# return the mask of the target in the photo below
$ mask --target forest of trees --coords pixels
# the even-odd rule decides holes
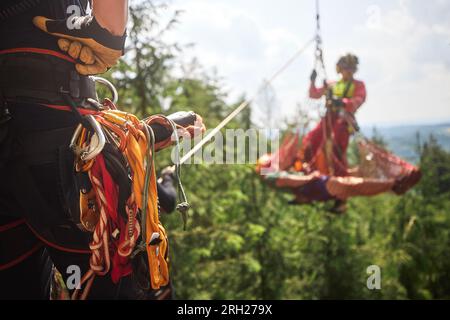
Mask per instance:
[[[253,165],[183,165],[182,177],[191,207],[186,231],[178,212],[162,217],[169,235],[172,278],[177,298],[187,299],[450,299],[450,154],[442,149],[433,138],[429,137],[426,142],[417,146],[423,177],[419,185],[402,197],[387,194],[371,198],[357,198],[350,201],[346,215],[338,216],[328,213],[325,204],[294,206],[288,205],[291,195],[266,187],[255,173]],[[131,12],[132,26],[127,43],[127,53],[120,65],[107,75],[116,84],[121,97],[119,106],[140,116],[157,113],[169,114],[181,110],[193,110],[202,116],[207,127],[212,128],[240,102],[229,104],[218,80],[201,71],[201,61],[180,66],[183,44],[164,42],[164,33],[182,23],[179,12],[173,12],[173,20],[162,26],[160,15],[163,10],[172,10],[146,1],[135,4]],[[371,265],[378,265],[381,269],[381,290],[369,290],[366,285],[368,275],[365,270]],[[230,123],[230,127],[247,129],[253,126],[249,108]],[[159,153],[157,163],[159,170],[170,164],[170,150]],[[174,77],[174,67],[182,69],[181,76]]]

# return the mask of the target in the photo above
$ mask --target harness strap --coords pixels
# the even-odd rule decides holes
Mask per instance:
[[[21,53],[33,53],[47,55],[53,56],[72,63],[77,63],[74,59],[69,56],[59,52],[51,50],[39,48],[25,47],[21,48],[15,48],[0,50],[0,55],[12,54]]]
[[[8,224],[0,225],[0,233],[5,232],[25,223],[25,221],[24,219],[20,219],[9,223]]]
[[[342,99],[343,98],[348,98],[348,95],[351,87],[353,83],[353,79],[352,81],[349,81],[346,86],[344,91]]]
[[[75,60],[63,54],[49,50],[34,48],[15,48],[6,50],[0,51],[0,89],[5,99],[22,102],[40,103],[62,105],[68,105],[63,95],[68,95],[75,101],[77,105],[84,107],[91,106],[85,102],[87,98],[96,99],[95,82],[91,77],[79,75],[74,67]]]
[[[31,225],[27,223],[27,225],[29,228],[37,238],[48,246],[58,250],[61,251],[70,253],[87,254],[91,254],[91,252],[88,248],[87,250],[71,248],[65,247],[61,245],[55,243],[49,240],[35,230]]]

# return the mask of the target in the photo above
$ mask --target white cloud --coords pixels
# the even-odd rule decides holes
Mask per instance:
[[[369,98],[367,103],[361,110],[358,116],[361,123],[397,123],[441,121],[450,120],[449,108],[450,100],[449,89],[450,71],[445,59],[439,59],[439,43],[446,40],[440,34],[445,34],[445,30],[450,30],[442,21],[429,24],[412,14],[410,1],[398,1],[399,6],[380,15],[381,23],[375,28],[360,25],[355,27],[355,35],[359,41],[355,51],[359,53],[363,62],[364,76],[369,88]],[[444,49],[450,54],[450,45]]]

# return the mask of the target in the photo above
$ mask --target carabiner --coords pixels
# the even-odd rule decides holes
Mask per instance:
[[[72,136],[69,147],[76,153],[78,153],[79,149],[78,151],[79,147],[77,145],[77,141],[80,135],[83,128],[83,126],[80,122],[77,127],[75,131]]]
[[[118,93],[116,89],[112,83],[108,80],[104,78],[96,76],[91,76],[91,78],[93,81],[97,83],[97,82],[107,87],[110,91],[112,95],[112,101],[115,105],[117,103],[118,99]],[[97,99],[98,101],[98,96]]]
[[[99,124],[95,119],[93,115],[85,115],[86,118],[95,132],[92,136],[90,142],[88,146],[84,148],[80,148],[77,144],[77,140],[82,131],[83,126],[80,123],[73,134],[70,144],[70,147],[76,154],[80,156],[81,160],[88,161],[96,157],[103,149],[106,142],[105,136]]]
[[[91,125],[95,132],[96,133],[92,136],[91,141],[88,147],[88,150],[84,151],[81,155],[81,160],[86,161],[88,161],[94,158],[99,154],[100,154],[104,147],[106,142],[105,136],[99,124],[95,119],[93,115],[87,115],[87,119],[88,121]],[[92,145],[93,139],[96,142],[92,148]]]

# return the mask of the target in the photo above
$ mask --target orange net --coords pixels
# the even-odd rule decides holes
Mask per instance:
[[[420,169],[390,152],[371,142],[366,140],[361,140],[358,144],[360,159],[357,175],[363,178],[368,178],[384,180],[393,179],[397,181],[396,187],[393,191],[399,194],[401,194],[405,192],[419,181],[421,177]]]
[[[355,168],[348,170],[348,177],[359,178],[349,184],[344,184],[349,188],[358,188],[358,194],[362,192],[362,187],[367,188],[362,194],[372,195],[377,193],[377,185],[385,189],[384,183],[395,183],[391,190],[398,194],[403,194],[418,182],[421,178],[421,174],[419,168],[395,155],[385,149],[366,139],[362,139],[358,142],[359,162]],[[269,172],[286,171],[302,171],[309,174],[312,168],[318,168],[324,175],[328,175],[326,169],[326,160],[323,155],[323,150],[319,149],[317,153],[313,158],[315,165],[303,161],[302,150],[299,144],[299,136],[296,134],[289,133],[284,139],[277,151],[271,154],[260,157],[265,160],[258,163],[258,173],[262,167],[270,168]],[[353,194],[351,190],[347,190],[347,194]],[[321,166],[325,171],[320,170]]]

